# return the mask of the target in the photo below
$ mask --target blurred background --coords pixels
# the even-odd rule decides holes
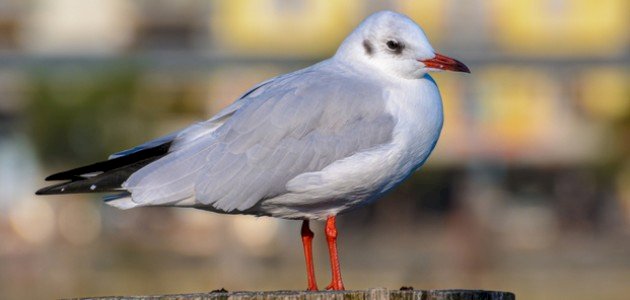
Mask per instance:
[[[520,299],[625,299],[630,291],[630,3],[626,0],[520,0],[458,1],[450,0],[390,1],[246,0],[242,1],[0,0],[0,299],[22,299],[199,292],[216,289],[243,290],[304,289],[306,284],[298,222],[263,218],[226,216],[188,209],[147,208],[122,211],[105,206],[98,196],[34,197],[34,190],[44,185],[43,178],[53,172],[104,159],[110,154],[209,117],[258,81],[304,67],[331,56],[342,39],[367,15],[385,8],[405,13],[422,25],[436,50],[466,62],[473,74],[436,74],[446,109],[443,135],[427,165],[385,199],[339,218],[340,254],[347,288],[412,286],[419,289],[465,288],[514,291]],[[330,277],[321,223],[315,225],[315,263],[320,287],[326,286]]]

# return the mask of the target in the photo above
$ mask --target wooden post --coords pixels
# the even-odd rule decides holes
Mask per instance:
[[[190,299],[201,300],[274,300],[278,299],[287,300],[378,300],[386,299],[407,300],[515,300],[515,295],[509,292],[474,290],[389,290],[382,288],[354,291],[319,291],[315,292],[301,291],[277,291],[255,292],[230,292],[216,291],[208,293],[184,294],[145,296],[120,296],[89,298],[82,299],[94,299],[121,300],[125,299],[144,300],[155,299],[178,300]]]

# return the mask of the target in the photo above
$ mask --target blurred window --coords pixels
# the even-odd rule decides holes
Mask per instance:
[[[621,121],[630,115],[630,87],[628,84],[630,81],[630,73],[619,68],[611,67],[598,67],[596,68],[590,68],[580,74],[576,86],[579,90],[579,95],[578,99],[586,115],[598,120],[613,122],[614,121]]]
[[[18,1],[0,1],[0,51],[9,50],[14,50],[17,46],[17,40],[19,25],[19,23],[23,5],[18,5]]]
[[[29,13],[24,16],[20,37],[21,46],[28,52],[51,54],[110,54],[124,51],[131,43],[133,36],[133,22],[135,18],[133,9],[129,2],[121,0],[110,0],[106,1],[92,0],[41,0],[33,2]]]
[[[203,1],[152,1],[141,1],[137,2],[139,14],[137,22],[137,37],[135,43],[135,47],[142,49],[161,50],[186,50],[194,47],[197,37],[201,31],[200,29],[206,14],[208,4]]]

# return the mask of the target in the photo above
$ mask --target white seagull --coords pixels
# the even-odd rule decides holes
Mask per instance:
[[[225,214],[241,214],[303,220],[301,232],[307,269],[308,290],[317,290],[313,266],[311,245],[313,234],[309,227],[309,220],[326,220],[325,233],[328,244],[333,279],[327,289],[344,290],[337,254],[335,217],[339,214],[372,202],[408,177],[425,162],[438,141],[443,122],[443,112],[439,90],[428,72],[446,70],[470,73],[469,69],[461,62],[435,52],[421,28],[407,16],[389,11],[382,11],[369,16],[344,40],[333,57],[301,70],[270,79],[255,86],[212,118],[130,149],[111,155],[108,160],[51,175],[45,180],[62,180],[66,182],[40,189],[37,195],[100,192],[116,193],[105,197],[106,204],[125,209],[146,206],[190,207]]]

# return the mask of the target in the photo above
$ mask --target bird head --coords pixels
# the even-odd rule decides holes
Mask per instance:
[[[382,70],[389,74],[407,79],[419,78],[428,72],[439,71],[450,71],[471,73],[469,68],[462,62],[436,52],[431,45],[421,27],[405,15],[389,11],[381,11],[368,17],[345,39],[335,55],[336,59],[363,64]]]

